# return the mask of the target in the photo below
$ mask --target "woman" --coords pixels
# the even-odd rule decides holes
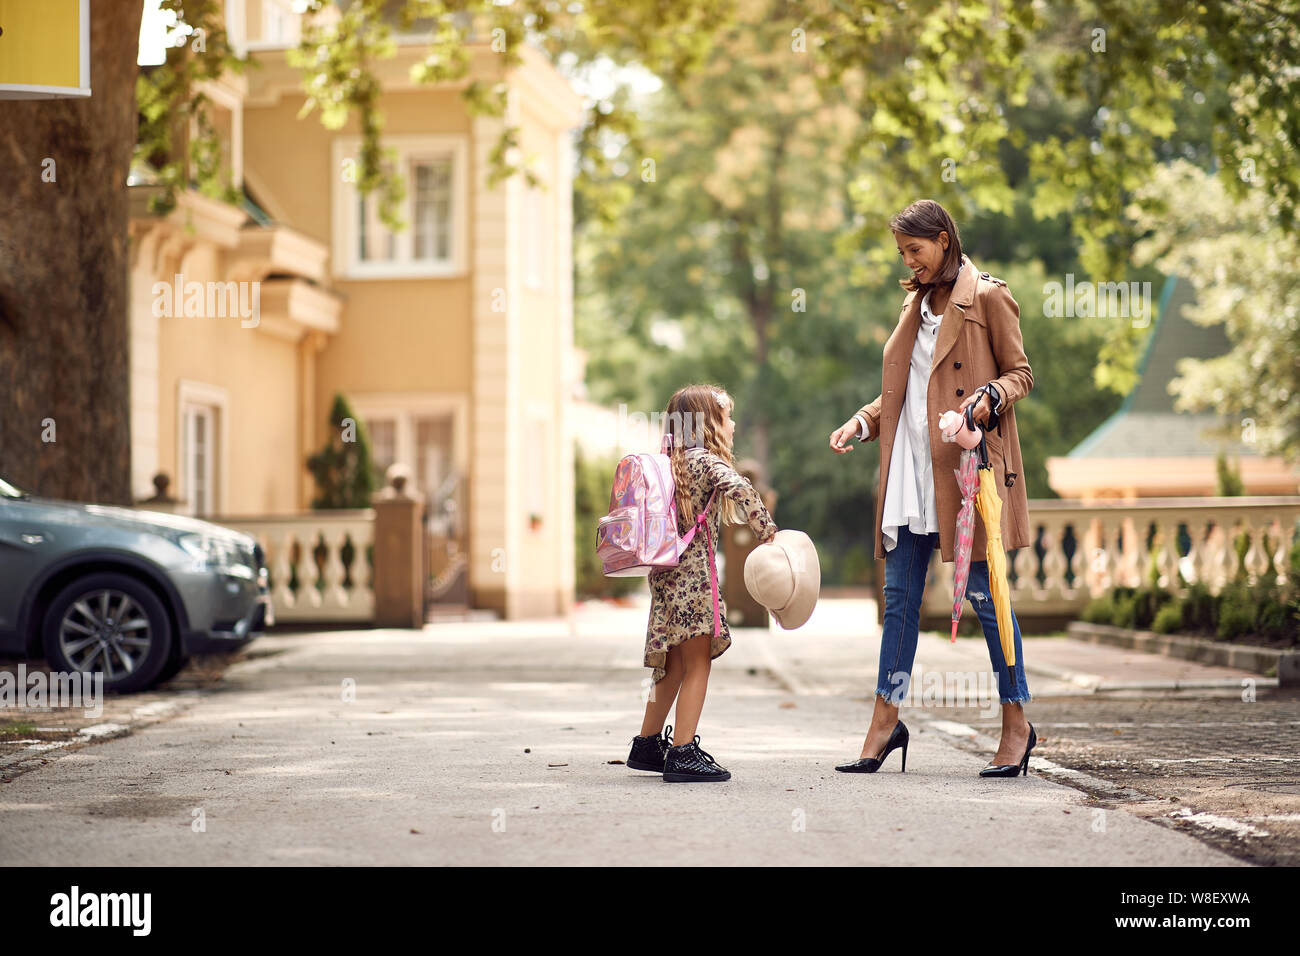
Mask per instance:
[[[904,770],[908,731],[899,719],[899,705],[906,695],[918,638],[920,607],[932,551],[938,545],[944,562],[953,562],[957,514],[961,500],[954,473],[959,464],[960,446],[941,440],[937,421],[944,411],[974,405],[973,418],[988,427],[986,444],[1002,503],[1002,542],[1007,550],[1031,545],[1027,503],[1018,438],[1013,406],[1031,390],[1034,378],[1021,341],[1018,306],[1003,281],[979,272],[962,251],[958,229],[945,209],[933,200],[920,200],[894,217],[890,224],[902,259],[912,275],[901,283],[908,292],[897,327],[883,348],[881,394],[830,435],[830,448],[839,455],[853,450],[849,439],[881,440],[881,464],[875,523],[875,555],[885,561],[884,611],[877,690],[872,721],[858,761],[835,768],[844,772],[875,772],[891,751],[901,747]],[[985,528],[976,517],[967,595],[979,617],[998,679],[1002,713],[1001,742],[991,764],[980,771],[980,776],[1014,776],[1024,771],[1037,737],[1022,708],[1030,698],[1023,666],[1017,667],[1014,683],[1004,659],[988,583]],[[1015,658],[1022,662],[1020,632],[1013,613]]]

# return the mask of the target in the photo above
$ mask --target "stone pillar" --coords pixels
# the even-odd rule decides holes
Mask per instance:
[[[168,490],[170,479],[166,473],[158,472],[152,479],[155,489],[155,493],[152,497],[138,500],[135,505],[139,509],[169,513],[178,513],[180,507],[185,503],[170,496]]]
[[[732,526],[723,525],[722,548],[727,570],[722,586],[722,596],[726,605],[729,626],[768,627],[768,611],[751,597],[744,583],[744,567],[746,558],[759,544],[748,523]],[[745,460],[738,463],[737,471],[751,483],[758,492],[763,503],[775,520],[776,491],[765,484],[756,461]]]
[[[376,627],[421,628],[424,623],[424,591],[427,576],[423,524],[423,502],[419,493],[407,491],[407,477],[402,466],[393,465],[386,476],[391,484],[373,498],[374,520],[374,588],[375,606],[374,623]]]

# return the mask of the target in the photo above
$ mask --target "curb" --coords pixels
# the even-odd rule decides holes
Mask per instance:
[[[1277,686],[1284,687],[1300,686],[1300,652],[1296,651],[1226,644],[1202,638],[1142,631],[1114,626],[1075,621],[1069,624],[1067,631],[1072,638],[1207,664],[1234,668],[1264,675],[1275,675]],[[1195,686],[1205,686],[1202,681]]]
[[[189,709],[197,700],[200,692],[196,690],[179,691],[174,699],[157,701],[134,708],[126,723],[106,722],[82,728],[69,738],[61,741],[31,741],[19,751],[0,758],[0,771],[6,780],[11,780],[16,776],[81,748],[86,745],[129,735],[138,729],[167,719]],[[24,711],[34,716],[42,711]]]
[[[1065,784],[1088,793],[1091,797],[1130,802],[1153,802],[1157,799],[1128,787],[1059,765],[1048,759],[1030,754],[1029,768],[1037,771],[1050,781]],[[976,730],[968,725],[917,714],[909,716],[928,729],[948,739],[951,744],[966,752],[987,754],[990,750],[996,752],[1000,740]]]
[[[1026,666],[1027,673],[1035,674],[1078,686],[1083,693],[1098,694],[1114,691],[1158,690],[1163,691],[1194,690],[1223,690],[1240,691],[1242,687],[1242,678],[1180,679],[1138,681],[1125,681],[1105,680],[1097,675],[1071,671],[1040,663]],[[1279,681],[1272,677],[1260,677],[1253,680],[1255,687],[1279,687]]]
[[[135,706],[128,717],[84,727],[66,739],[57,741],[13,741],[27,744],[20,750],[0,757],[0,783],[8,782],[22,774],[91,744],[130,735],[138,730],[174,717],[192,708],[207,692],[206,687],[173,691],[171,697]],[[226,667],[222,676],[252,673],[279,666],[285,653],[292,649],[287,648],[238,661]],[[43,711],[24,711],[35,716]]]

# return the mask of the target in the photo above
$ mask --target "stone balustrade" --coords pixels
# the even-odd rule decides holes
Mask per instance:
[[[1008,554],[1011,601],[1018,620],[1032,619],[1037,626],[1058,626],[1077,617],[1089,600],[1116,585],[1142,586],[1154,564],[1158,585],[1181,597],[1190,583],[1201,582],[1214,594],[1243,573],[1247,584],[1254,584],[1271,564],[1283,583],[1289,572],[1288,555],[1300,530],[1300,496],[1156,498],[1128,502],[1031,499],[1028,511],[1038,544]],[[951,618],[954,564],[941,562],[937,548],[933,555],[923,610],[923,627],[933,627]],[[1244,533],[1248,547],[1240,558],[1235,543]],[[973,616],[968,603],[962,616]]]
[[[370,555],[374,540],[374,509],[322,510],[295,515],[221,518],[218,523],[252,535],[263,546],[271,579],[271,594],[277,622],[371,622],[375,615],[375,595]]]

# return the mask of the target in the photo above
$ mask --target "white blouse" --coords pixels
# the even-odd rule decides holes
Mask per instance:
[[[929,307],[930,295],[928,290],[920,306],[921,322],[911,356],[908,381],[902,412],[892,451],[882,518],[882,534],[886,551],[892,551],[897,546],[898,528],[905,526],[914,534],[919,535],[938,531],[929,438],[927,397],[932,358],[942,315],[935,315]]]

